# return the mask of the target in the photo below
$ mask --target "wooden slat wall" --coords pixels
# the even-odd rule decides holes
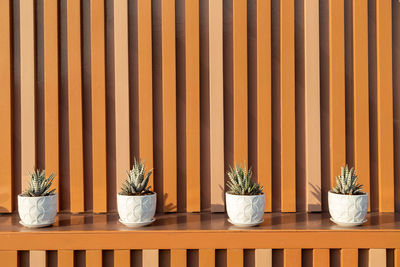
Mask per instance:
[[[275,211],[325,211],[324,195],[343,164],[347,161],[355,165],[366,191],[371,193],[372,210],[395,211],[395,192],[400,192],[399,173],[397,141],[393,133],[398,114],[398,84],[395,71],[399,69],[398,40],[399,2],[354,0],[350,6],[343,1],[288,1],[232,0],[225,3],[221,0],[176,1],[150,1],[138,0],[104,1],[92,0],[89,5],[82,5],[82,0],[56,1],[43,0],[43,5],[35,5],[33,1],[10,0],[1,2],[0,48],[2,87],[0,91],[2,131],[1,144],[0,213],[17,210],[16,195],[25,188],[28,172],[44,159],[47,172],[57,174],[55,185],[60,195],[60,210],[76,212],[87,211],[101,212],[116,211],[114,187],[118,192],[134,157],[144,159],[148,169],[158,166],[156,183],[150,183],[160,195],[160,210],[171,212],[182,210],[224,212],[224,173],[228,164],[252,161],[255,165],[258,181],[264,185],[266,197],[266,212]],[[184,106],[177,101],[176,70],[185,70],[177,75],[184,80],[178,94],[184,92]],[[327,111],[329,115],[328,130],[320,119]],[[320,11],[329,14],[327,24],[321,24]],[[183,44],[184,52],[176,53],[176,43]],[[227,100],[232,101],[232,114],[227,114]],[[349,83],[345,83],[346,66],[350,68]],[[44,88],[44,102],[35,88]],[[184,107],[184,116],[178,116],[176,107]],[[177,169],[187,170],[183,182]],[[184,125],[184,138],[180,138],[179,125]],[[175,9],[184,15],[184,19],[176,19]],[[328,77],[319,73],[321,66],[329,73]],[[321,129],[330,134],[327,138],[320,136]],[[183,34],[175,34],[177,23],[179,27]],[[129,73],[134,73],[138,81],[133,81]],[[295,26],[301,13],[301,26]],[[351,38],[345,38],[345,32],[351,31]],[[295,159],[299,155],[306,155],[304,160]],[[138,105],[137,110],[131,102],[133,98]],[[160,142],[161,147],[154,147],[154,141]],[[232,119],[232,129],[225,129]],[[230,149],[223,145],[232,141]],[[322,177],[321,173],[330,173],[329,177]],[[127,12],[132,5],[135,12]],[[44,109],[38,106],[43,101]]]

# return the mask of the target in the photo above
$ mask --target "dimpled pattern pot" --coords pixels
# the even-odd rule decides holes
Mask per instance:
[[[228,215],[230,219],[233,223],[244,224],[248,224],[259,223],[263,219],[265,203],[265,194],[257,195],[233,195],[226,192],[226,207]]]
[[[53,195],[37,197],[29,197],[18,195],[18,210],[20,218],[23,223],[27,225],[39,225],[50,224],[55,221],[55,217],[57,213],[57,204],[58,194]]]
[[[329,211],[332,218],[335,222],[348,223],[360,223],[364,221],[368,210],[368,194],[366,193],[362,195],[350,195],[336,194],[329,191],[328,193],[328,197]]]
[[[129,223],[137,223],[148,222],[152,220],[155,214],[156,206],[156,193],[149,195],[137,196],[117,195],[117,199],[118,211],[121,221]]]

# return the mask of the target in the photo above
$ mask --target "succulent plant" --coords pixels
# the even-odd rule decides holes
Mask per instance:
[[[236,195],[257,195],[262,194],[263,186],[260,185],[252,180],[252,173],[251,166],[247,171],[246,163],[244,163],[244,168],[241,163],[238,167],[235,163],[235,167],[233,169],[230,165],[230,169],[227,173],[228,177],[229,177],[229,181],[227,181],[228,193]]]
[[[30,183],[28,188],[22,195],[22,196],[31,197],[36,197],[54,195],[55,193],[55,189],[51,189],[51,187],[54,177],[55,179],[55,175],[53,172],[47,179],[45,175],[45,170],[40,170],[38,169],[33,172],[35,173],[30,173]]]
[[[134,164],[131,170],[127,172],[127,178],[124,184],[122,185],[120,195],[144,195],[153,193],[151,190],[151,186],[147,186],[149,181],[149,178],[152,173],[152,170],[146,173],[145,163],[139,160],[134,159]]]
[[[363,194],[365,193],[361,191],[362,185],[358,183],[357,182],[358,178],[356,174],[356,170],[354,168],[348,169],[348,165],[344,166],[346,167],[341,167],[341,174],[337,177],[336,178],[336,183],[337,183],[336,187],[332,188],[332,192],[337,194],[354,195],[358,195]]]

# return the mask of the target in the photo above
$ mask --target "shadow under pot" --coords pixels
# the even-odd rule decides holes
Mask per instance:
[[[18,212],[21,220],[20,223],[27,227],[36,228],[49,226],[55,222],[55,217],[57,213],[57,205],[58,195],[54,193],[53,195],[33,197],[18,195]]]
[[[331,221],[341,226],[348,227],[360,225],[367,221],[365,219],[368,209],[368,205],[369,201],[368,194],[366,193],[358,195],[348,195],[332,193],[330,190],[328,193],[328,200],[329,210],[331,217]]]
[[[229,218],[228,221],[233,224],[240,227],[248,227],[257,225],[263,222],[263,218],[265,205],[265,194],[253,195],[234,195],[226,192],[226,205],[227,213]]]
[[[146,195],[125,195],[117,194],[117,201],[118,211],[120,219],[119,221],[123,224],[130,227],[137,227],[144,226],[150,224],[155,221],[154,217],[156,209],[157,194],[154,191],[152,194]]]

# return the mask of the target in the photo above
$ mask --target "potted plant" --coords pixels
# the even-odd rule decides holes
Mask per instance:
[[[252,180],[252,173],[251,166],[248,171],[245,163],[243,168],[241,163],[239,168],[236,164],[234,168],[230,167],[230,171],[226,172],[229,178],[227,182],[228,191],[226,193],[226,206],[229,219],[227,220],[236,226],[243,227],[255,226],[263,222],[264,209],[265,205],[265,197],[262,186]]]
[[[54,189],[50,189],[55,175],[53,172],[47,179],[45,176],[45,171],[37,169],[34,173],[30,173],[30,183],[28,189],[23,193],[18,196],[18,212],[21,220],[20,222],[23,226],[36,228],[48,226],[54,223],[57,212],[57,201],[58,197]]]
[[[138,227],[148,225],[155,221],[154,217],[156,208],[156,193],[152,191],[150,186],[148,186],[149,178],[152,173],[152,169],[147,174],[144,162],[138,161],[135,158],[133,168],[127,172],[127,179],[121,188],[121,192],[117,196],[117,201],[118,211],[120,218],[120,222],[129,227]]]
[[[328,198],[329,210],[331,217],[331,221],[332,221],[341,226],[354,226],[363,224],[367,220],[365,219],[368,209],[368,194],[361,190],[362,186],[361,184],[357,183],[357,178],[356,172],[353,167],[349,170],[347,164],[345,167],[341,167],[341,174],[336,179],[337,185],[328,192]]]

